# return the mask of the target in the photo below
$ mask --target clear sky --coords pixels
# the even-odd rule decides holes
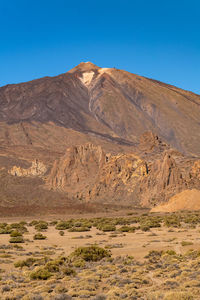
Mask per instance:
[[[53,76],[65,72],[83,61],[90,61],[102,67],[114,67],[159,80],[190,90],[200,94],[200,0],[86,0],[0,0],[0,86],[10,83],[17,83],[45,76]]]

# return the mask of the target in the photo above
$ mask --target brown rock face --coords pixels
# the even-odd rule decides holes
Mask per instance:
[[[55,162],[53,166],[49,177],[47,181],[50,187],[59,189],[63,190],[67,192],[75,197],[79,198],[79,193],[88,186],[92,185],[95,181],[97,174],[99,170],[106,161],[106,156],[101,147],[99,146],[95,146],[91,144],[88,144],[83,146],[73,147],[67,149],[66,153],[60,160]]]
[[[161,156],[161,158],[157,159],[148,165],[148,176],[141,181],[140,185],[140,189],[142,201],[143,205],[147,205],[148,207],[149,201],[152,205],[161,201],[166,201],[172,195],[178,191],[182,189],[185,184],[182,174],[173,156],[170,151],[165,151]]]
[[[184,189],[196,187],[200,189],[200,184],[198,167],[198,161],[188,160],[182,155],[173,149],[165,150],[160,154],[160,158],[158,158],[158,152],[164,145],[156,136],[149,134],[152,138],[150,142],[152,151],[151,161],[142,157],[142,153],[137,155],[132,153],[115,155],[107,154],[100,148],[90,144],[88,145],[70,148],[66,152],[65,156],[55,163],[47,180],[47,186],[55,190],[62,190],[66,192],[68,197],[85,201],[96,201],[105,202],[120,201],[124,203],[128,202],[134,205],[153,206],[160,202],[166,201],[173,195]],[[141,138],[146,140],[147,134]],[[145,146],[142,142],[142,150]],[[154,147],[153,140],[155,141]]]
[[[121,196],[124,202],[132,200],[133,196],[132,194],[139,178],[146,175],[147,172],[145,163],[140,158],[133,154],[120,154],[116,155],[106,154],[105,153],[100,146],[95,146],[91,144],[88,144],[83,146],[69,148],[64,156],[58,161],[56,161],[47,180],[47,185],[51,188],[65,191],[69,197],[86,201],[101,201],[112,202],[116,200],[121,200]]]

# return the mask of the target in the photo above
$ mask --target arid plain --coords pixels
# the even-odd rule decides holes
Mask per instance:
[[[62,219],[58,217],[44,218],[44,220],[18,219],[9,220],[7,224],[1,219],[0,230],[1,243],[0,250],[1,272],[1,299],[99,299],[169,299],[199,299],[199,287],[200,273],[199,269],[200,257],[200,212],[183,212],[167,214],[159,214],[137,211],[130,211],[122,214],[118,212],[112,216],[88,215],[73,218],[69,217]]]

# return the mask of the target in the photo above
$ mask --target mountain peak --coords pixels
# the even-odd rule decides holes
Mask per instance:
[[[69,73],[73,73],[78,71],[79,72],[93,71],[101,69],[101,68],[91,62],[82,62],[75,67],[69,71]]]

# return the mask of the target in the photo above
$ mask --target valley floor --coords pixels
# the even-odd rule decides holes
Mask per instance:
[[[88,299],[101,300],[106,299],[110,300],[117,299],[163,299],[167,300],[188,299],[200,299],[200,212],[186,212],[161,215],[130,211],[121,217],[116,213],[112,216],[86,216],[58,218],[53,217],[48,220],[14,219],[2,219],[0,225],[0,299],[17,299],[32,300],[53,299],[57,300],[68,299]]]

